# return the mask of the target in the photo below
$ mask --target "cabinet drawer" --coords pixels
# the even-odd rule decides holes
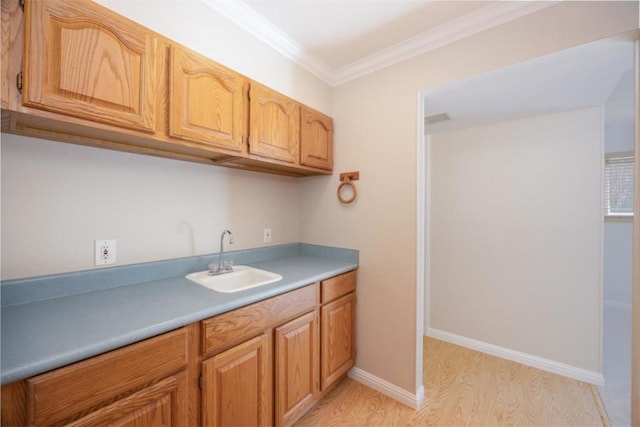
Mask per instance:
[[[356,270],[325,280],[321,281],[321,303],[324,304],[334,300],[350,292],[356,291]]]
[[[203,321],[203,355],[210,354],[224,350],[255,336],[270,328],[315,308],[317,304],[317,285],[313,284],[278,296],[237,309]]]
[[[83,361],[37,376],[27,380],[27,411],[30,425],[45,425],[61,423],[82,412],[87,412],[103,403],[112,401],[145,384],[164,377],[181,369],[187,362],[187,330],[183,328]]]

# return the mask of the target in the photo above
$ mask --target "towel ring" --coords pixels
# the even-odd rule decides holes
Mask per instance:
[[[350,204],[356,199],[357,195],[357,189],[353,181],[359,179],[359,172],[351,172],[347,173],[341,173],[340,176],[341,183],[339,185],[337,191],[337,196],[340,202],[346,204]],[[350,198],[346,199],[342,197],[342,191],[346,186],[350,186],[352,190],[352,194]]]
[[[355,186],[351,180],[347,179],[343,181],[342,181],[339,186],[337,192],[338,199],[344,204],[348,204],[353,202],[357,196],[357,190]],[[351,197],[347,199],[343,198],[341,193],[342,189],[346,186],[351,186],[352,190],[353,193]]]

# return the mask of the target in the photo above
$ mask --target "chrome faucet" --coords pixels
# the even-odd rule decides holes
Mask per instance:
[[[212,269],[210,265],[209,275],[217,275],[231,272],[233,271],[232,262],[230,261],[226,262],[223,264],[222,260],[224,248],[223,250],[223,243],[225,234],[229,234],[229,243],[232,244],[234,243],[232,233],[228,230],[224,230],[221,235],[220,240],[219,262]]]

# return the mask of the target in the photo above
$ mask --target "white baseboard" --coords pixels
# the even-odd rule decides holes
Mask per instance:
[[[604,378],[602,374],[536,356],[483,342],[473,339],[432,328],[427,329],[427,336],[498,357],[516,362],[539,369],[574,379],[597,385],[604,385]]]
[[[355,367],[349,370],[348,375],[351,378],[399,402],[414,409],[418,409],[422,405],[425,396],[424,387],[421,385],[415,395],[399,387],[380,378],[361,369]]]

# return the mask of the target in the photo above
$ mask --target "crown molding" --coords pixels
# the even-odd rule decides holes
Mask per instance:
[[[498,1],[425,32],[336,70],[332,84],[336,86],[436,49],[529,14],[545,8],[557,3],[557,1]]]
[[[287,35],[248,5],[242,1],[234,0],[200,0],[206,5],[260,40],[287,58],[301,66],[328,84],[333,81],[334,70],[323,61],[308,51],[299,43]]]
[[[335,70],[275,26],[243,1],[233,0],[202,0],[203,3],[280,53],[287,58],[296,63],[331,86],[337,86],[366,75],[462,39],[556,4],[560,0],[548,1],[498,1],[455,19],[435,28]]]

